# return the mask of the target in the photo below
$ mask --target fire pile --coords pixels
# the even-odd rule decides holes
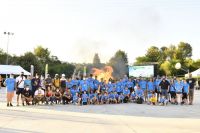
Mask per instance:
[[[108,82],[110,78],[114,78],[112,76],[113,70],[114,69],[110,66],[105,66],[104,68],[100,69],[96,68],[92,68],[92,72],[93,76],[97,76],[99,81],[100,81],[101,78],[105,79],[103,80],[107,82]]]

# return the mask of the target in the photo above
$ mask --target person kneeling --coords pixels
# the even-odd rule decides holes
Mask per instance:
[[[78,93],[76,93],[73,97],[73,101],[72,101],[74,105],[80,105],[81,99],[78,95]]]
[[[164,97],[166,96],[162,96],[159,103],[160,106],[166,106],[168,104],[168,100]]]
[[[55,103],[58,104],[60,104],[62,95],[59,89],[57,87],[55,94],[54,95],[55,99]]]
[[[26,105],[30,105],[30,101],[31,103],[33,99],[32,97],[32,93],[30,89],[29,90],[29,86],[27,86],[22,92],[22,105],[24,106],[25,105],[24,102],[26,102]]]
[[[109,104],[112,103],[117,103],[117,99],[116,101],[115,96],[113,92],[113,91],[109,94],[108,98],[109,96]]]
[[[38,104],[36,103],[40,104],[38,103],[40,102],[44,103],[45,99],[45,95],[44,90],[43,91],[40,87],[39,89],[35,91],[34,98],[34,104]]]
[[[71,103],[72,97],[72,96],[69,89],[66,89],[62,97],[63,102],[64,106],[65,104],[69,104],[70,101]]]
[[[89,98],[85,90],[83,95],[82,93],[82,105],[87,105],[88,104],[88,100]]]
[[[48,86],[47,89],[45,96],[46,96],[46,102],[47,106],[49,103],[50,101],[52,106],[54,100],[53,91],[52,91],[50,86]]]

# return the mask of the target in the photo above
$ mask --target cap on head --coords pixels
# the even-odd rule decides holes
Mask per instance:
[[[65,74],[62,74],[62,77],[65,77]]]

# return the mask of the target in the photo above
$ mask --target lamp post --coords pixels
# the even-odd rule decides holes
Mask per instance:
[[[4,32],[4,35],[7,35],[7,49],[6,54],[7,52],[6,62],[6,64],[7,66],[9,62],[7,61],[9,61],[8,57],[9,59],[8,55],[9,57],[8,53],[9,41],[9,37],[10,35],[14,35],[14,33],[10,32]]]
[[[182,68],[181,64],[179,62],[175,64],[175,67],[177,70],[180,69],[188,73],[188,78],[189,76],[189,72],[190,74],[189,69]]]

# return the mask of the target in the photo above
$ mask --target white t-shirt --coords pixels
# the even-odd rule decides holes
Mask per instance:
[[[16,83],[19,83],[17,87],[20,88],[24,88],[24,82],[26,78],[24,77],[26,76],[20,77],[22,76],[18,76],[16,79]]]
[[[44,90],[36,90],[34,95],[37,96],[39,94],[40,95],[44,95]]]

